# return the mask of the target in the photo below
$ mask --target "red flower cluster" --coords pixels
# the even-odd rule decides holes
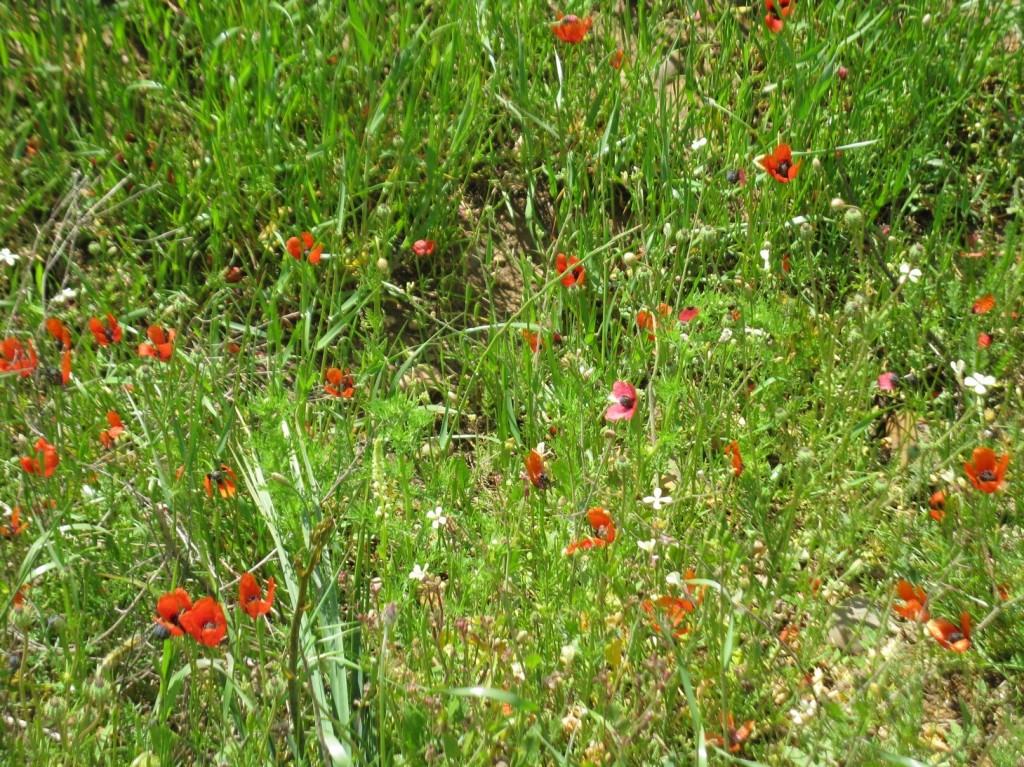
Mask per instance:
[[[582,286],[585,278],[585,270],[581,263],[579,258],[575,256],[569,257],[562,253],[558,253],[556,257],[556,270],[559,275],[562,275],[561,281],[564,287],[569,288]]]
[[[592,536],[585,537],[566,546],[562,555],[569,556],[579,550],[587,550],[597,548],[602,548],[613,542],[616,537],[616,529],[611,517],[603,507],[594,507],[587,511],[588,520],[593,532]]]
[[[226,619],[222,608],[213,597],[203,597],[193,604],[189,595],[184,589],[180,588],[163,595],[158,599],[156,623],[164,628],[172,636],[181,636],[187,633],[200,643],[209,646],[215,646],[223,640],[227,632]]]
[[[303,257],[307,257],[309,263],[315,265],[320,262],[323,250],[323,245],[315,242],[313,236],[308,232],[303,231],[299,237],[294,236],[288,239],[286,243],[286,248],[289,254],[296,260],[302,260]]]
[[[766,0],[766,7],[767,13],[765,17],[765,23],[769,30],[774,33],[779,33],[783,27],[783,19],[789,17],[792,13],[794,9],[793,4],[793,0]]]
[[[38,438],[34,447],[36,457],[22,457],[20,461],[22,468],[29,474],[51,477],[59,463],[59,458],[55,446],[47,442],[46,438]]]

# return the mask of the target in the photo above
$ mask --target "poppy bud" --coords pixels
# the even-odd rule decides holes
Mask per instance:
[[[394,602],[389,602],[384,608],[382,615],[382,619],[385,626],[389,629],[393,628],[397,620],[398,614],[398,605]]]
[[[378,259],[376,264],[378,271],[387,271],[388,267],[388,262],[384,257]]]
[[[862,212],[856,208],[849,208],[844,215],[844,223],[851,228],[858,228],[863,224],[864,220]]]
[[[841,80],[845,81],[848,76],[848,70],[845,66],[840,66],[837,71],[838,76]]]
[[[846,205],[845,201],[841,198],[837,197],[832,200],[830,204],[833,210],[840,210],[845,209]]]
[[[925,14],[922,18],[921,22],[923,27],[929,26],[932,20],[931,13]]]

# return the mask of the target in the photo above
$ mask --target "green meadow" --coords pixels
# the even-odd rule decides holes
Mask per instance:
[[[0,763],[15,765],[718,765],[1019,767],[1024,744],[1024,324],[1024,12],[1015,0],[708,3],[703,0],[579,3],[473,0],[215,2],[208,0],[0,1],[0,543]]]

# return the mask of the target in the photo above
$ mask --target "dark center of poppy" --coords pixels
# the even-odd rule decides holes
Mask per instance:
[[[779,174],[785,177],[788,177],[788,172],[791,166],[791,162],[784,160],[779,162],[778,167]]]
[[[204,630],[211,630],[217,628],[217,623],[213,621],[209,621],[203,624]]]
[[[991,470],[987,469],[980,472],[978,476],[980,481],[985,482],[993,482],[997,480],[995,473]]]
[[[108,342],[113,343],[113,330],[109,328],[104,330],[104,336]]]
[[[561,23],[564,25],[570,25],[579,22],[579,18],[575,15],[568,15],[563,18]]]
[[[731,170],[726,173],[726,178],[729,183],[739,183],[740,175],[738,170]]]
[[[635,401],[631,396],[627,395],[622,395],[619,399],[619,404],[624,408],[628,410],[633,408]]]
[[[947,640],[950,644],[954,644],[964,639],[965,638],[963,633],[959,631],[953,631],[949,636]]]
[[[538,477],[538,484],[541,489],[547,489],[550,485],[550,480],[546,472],[541,471]]]
[[[223,480],[223,476],[219,471],[215,471],[208,474],[208,477],[210,481],[216,484],[221,484]]]

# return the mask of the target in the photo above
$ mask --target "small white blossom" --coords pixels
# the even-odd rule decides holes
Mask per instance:
[[[409,575],[409,579],[410,579],[422,582],[426,576],[429,565],[425,565],[421,568],[418,564],[414,564],[414,568]]]
[[[771,268],[770,249],[764,247],[760,252],[760,257],[762,258],[764,271],[768,272]]]
[[[75,298],[78,291],[67,287],[51,299],[51,302],[58,304],[63,304]]]
[[[912,268],[908,263],[902,263],[899,267],[900,276],[899,279],[899,283],[902,284],[909,280],[911,283],[917,283],[924,274],[918,268]]]
[[[692,142],[691,147],[692,151],[696,151],[704,147],[708,142],[707,138],[702,137]]]
[[[563,665],[568,666],[572,664],[576,655],[577,649],[575,644],[563,645],[560,654],[560,661]]]
[[[733,333],[730,328],[724,328],[719,338],[719,343],[723,343],[727,342],[732,339]]]
[[[525,671],[521,663],[516,662],[510,663],[510,670],[514,679],[520,682],[526,681]]]
[[[964,384],[969,388],[973,389],[977,394],[982,395],[986,394],[988,390],[996,385],[996,378],[976,372],[971,376],[967,376],[964,380]]]
[[[666,575],[666,583],[670,586],[678,588],[682,583],[682,578],[681,574],[677,571],[673,571]]]
[[[8,266],[14,266],[20,258],[19,254],[13,252],[7,248],[2,248],[0,251],[0,262],[4,263]]]
[[[427,517],[431,522],[432,528],[436,530],[446,525],[448,520],[448,519],[443,513],[442,507],[439,505],[432,511],[427,511]]]
[[[962,377],[962,375],[965,368],[966,363],[962,360],[957,360],[950,363],[951,368],[959,381]]]
[[[647,541],[638,541],[637,545],[640,549],[649,554],[653,552],[657,542],[655,538]]]
[[[643,498],[644,503],[652,506],[655,511],[660,511],[662,507],[672,503],[673,499],[669,496],[664,496],[660,487],[654,487],[652,495]]]

